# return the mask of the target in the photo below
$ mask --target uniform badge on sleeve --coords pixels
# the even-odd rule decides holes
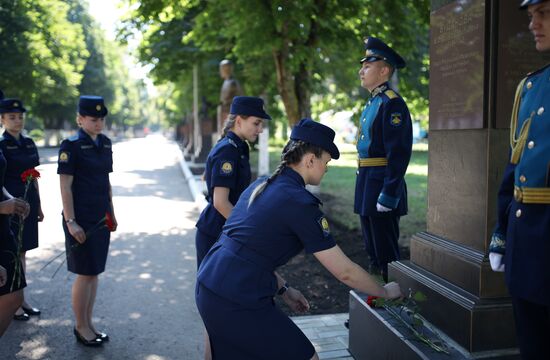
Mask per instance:
[[[227,161],[223,163],[221,167],[221,173],[224,175],[228,175],[232,174],[233,170],[233,165],[231,162]]]
[[[400,113],[392,113],[391,116],[391,125],[397,127],[401,125],[402,123],[402,118],[401,120],[402,114]]]
[[[330,234],[330,230],[328,220],[323,216],[319,218],[318,222],[322,229],[323,233],[325,236]]]
[[[69,153],[64,151],[60,153],[59,158],[59,162],[61,163],[65,163],[69,161]]]

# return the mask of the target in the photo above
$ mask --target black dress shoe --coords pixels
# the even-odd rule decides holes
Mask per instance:
[[[106,342],[110,340],[109,336],[105,333],[101,332],[97,332],[99,333],[94,333],[96,334],[96,338],[100,339],[104,342]]]
[[[38,308],[30,307],[28,308],[24,306],[21,306],[21,307],[24,311],[26,313],[29,315],[33,316],[40,315],[41,313],[41,312]]]
[[[82,343],[85,346],[95,347],[103,345],[103,341],[97,337],[91,340],[88,340],[81,335],[77,330],[78,329],[74,328],[73,331],[76,338],[78,342]]]
[[[14,314],[13,318],[14,320],[23,321],[27,321],[31,318],[30,317],[27,313],[23,312],[24,313],[17,315],[18,314]]]

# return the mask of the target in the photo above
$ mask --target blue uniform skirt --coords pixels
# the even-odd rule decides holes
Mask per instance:
[[[0,215],[0,265],[6,269],[7,273],[7,281],[5,285],[0,288],[0,296],[22,289],[26,286],[25,276],[22,270],[19,272],[20,276],[13,284],[16,266],[15,256],[17,251],[14,237],[11,233],[9,228],[8,215]],[[21,264],[18,261],[17,264]]]
[[[78,243],[69,232],[64,220],[62,221],[65,234],[65,242],[68,272],[69,271],[75,274],[93,276],[104,272],[110,243],[110,231],[105,227],[92,232],[83,244]],[[85,231],[96,225],[96,223],[77,222]]]
[[[315,350],[312,344],[298,327],[274,303],[259,309],[250,309],[221,297],[197,282],[196,291],[196,301],[198,309],[207,329],[211,345],[213,360],[232,360],[236,359],[243,360],[308,360],[313,357]]]

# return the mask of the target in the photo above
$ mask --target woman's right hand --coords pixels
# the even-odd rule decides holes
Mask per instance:
[[[389,283],[388,283],[383,286],[385,293],[385,294],[384,298],[389,299],[393,299],[402,297],[403,295],[400,288],[399,284],[396,282],[391,282]]]
[[[86,235],[83,229],[74,221],[67,224],[67,228],[68,228],[70,234],[74,237],[76,241],[82,244],[86,241]]]
[[[13,214],[20,216],[24,218],[29,214],[30,208],[29,204],[25,201],[21,199],[17,198],[12,198],[7,200],[0,202],[0,213],[8,215]]]

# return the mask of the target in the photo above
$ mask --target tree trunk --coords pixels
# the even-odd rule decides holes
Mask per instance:
[[[300,118],[311,118],[311,104],[310,100],[311,96],[310,85],[310,73],[308,69],[307,63],[301,63],[300,68],[298,72],[295,77],[295,85],[300,116]]]
[[[300,110],[295,88],[295,81],[292,75],[286,67],[288,55],[288,44],[282,49],[273,53],[275,63],[277,78],[277,84],[285,109],[288,118],[288,122],[291,127],[300,120]]]

